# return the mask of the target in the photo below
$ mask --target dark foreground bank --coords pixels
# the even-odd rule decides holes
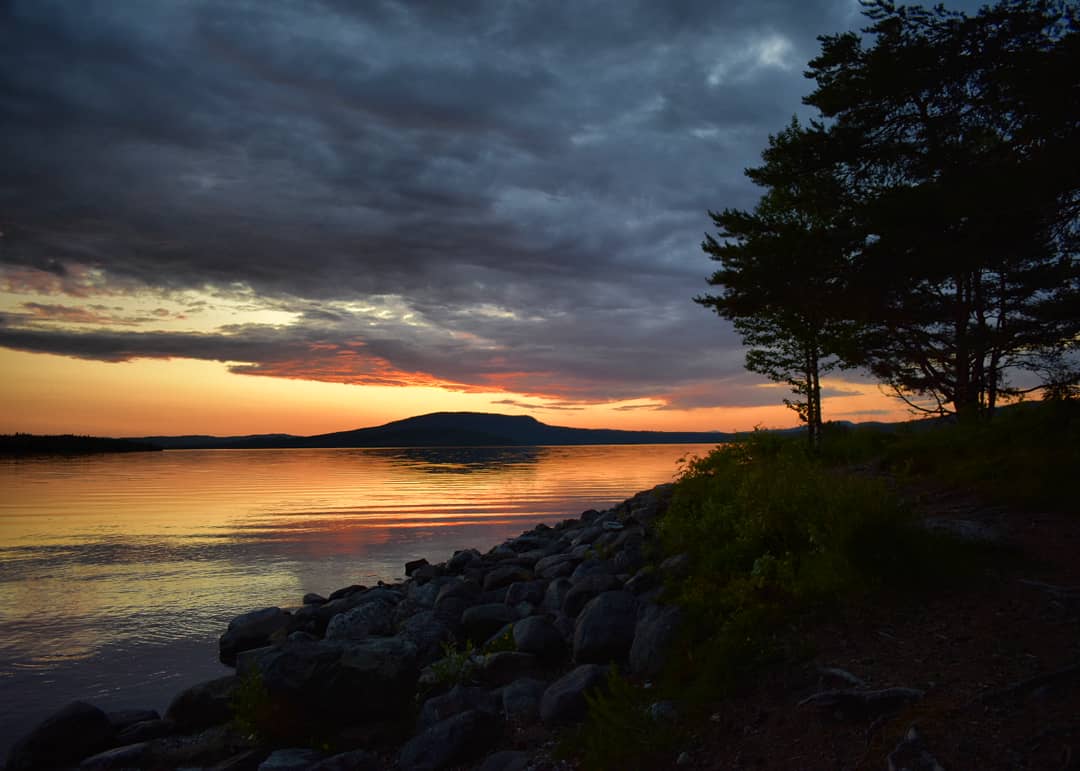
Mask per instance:
[[[681,619],[678,609],[660,604],[659,574],[681,569],[678,557],[658,567],[645,564],[657,522],[667,508],[672,484],[641,493],[606,512],[589,511],[551,527],[543,524],[482,554],[472,549],[456,552],[450,560],[434,565],[422,560],[406,565],[407,580],[391,585],[344,587],[326,598],[307,594],[300,609],[263,608],[235,618],[220,639],[220,657],[237,673],[190,688],[176,696],[162,717],[152,710],[106,713],[82,701],[67,705],[13,745],[6,769],[84,768],[89,769],[198,767],[228,769],[425,769],[474,766],[486,769],[545,768],[551,761],[547,731],[585,718],[588,694],[605,689],[612,665],[645,678],[658,670]]]

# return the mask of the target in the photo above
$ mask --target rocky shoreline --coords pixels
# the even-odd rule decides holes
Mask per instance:
[[[343,587],[326,598],[309,593],[298,609],[264,608],[235,617],[219,640],[220,659],[237,672],[178,693],[162,717],[152,709],[108,713],[80,701],[66,706],[16,742],[7,757],[6,770],[51,769],[204,768],[263,771],[397,768],[403,771],[465,767],[494,771],[551,768],[549,731],[584,719],[587,693],[604,687],[611,666],[645,679],[658,671],[682,618],[677,608],[660,603],[660,576],[686,568],[677,555],[656,566],[646,562],[656,523],[666,510],[673,484],[642,492],[605,512],[590,510],[552,526],[542,524],[483,553],[473,549],[458,551],[444,563],[416,560],[405,565],[406,580],[401,583]]]

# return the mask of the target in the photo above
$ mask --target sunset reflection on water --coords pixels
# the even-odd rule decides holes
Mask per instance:
[[[362,449],[170,451],[159,453],[0,461],[0,692],[0,750],[30,721],[73,699],[88,698],[104,705],[162,708],[180,683],[221,675],[215,641],[233,615],[266,605],[296,606],[305,592],[327,593],[348,584],[401,580],[405,561],[421,557],[440,562],[462,547],[487,548],[542,521],[554,522],[590,508],[607,508],[637,491],[675,478],[680,458],[710,449],[700,445],[445,449]]]

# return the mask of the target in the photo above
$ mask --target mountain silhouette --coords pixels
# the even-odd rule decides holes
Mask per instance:
[[[168,449],[249,448],[335,448],[358,447],[450,447],[625,444],[716,443],[728,441],[734,435],[720,432],[684,432],[630,431],[607,429],[582,429],[547,425],[530,416],[472,412],[438,412],[391,422],[380,426],[309,436],[274,434],[227,437],[201,436],[171,436],[143,437],[138,439]]]

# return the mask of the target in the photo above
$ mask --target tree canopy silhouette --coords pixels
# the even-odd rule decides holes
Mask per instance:
[[[1051,0],[1002,0],[970,17],[937,6],[931,9],[876,0],[862,5],[872,23],[863,36],[851,32],[821,38],[821,54],[808,64],[817,88],[803,101],[819,110],[823,120],[802,131],[794,124],[779,139],[771,137],[764,167],[746,172],[768,190],[752,215],[728,210],[713,217],[726,244],[709,238],[703,248],[725,265],[709,281],[726,292],[704,299],[745,333],[766,326],[786,346],[806,344],[805,329],[784,319],[815,303],[789,295],[798,286],[825,302],[810,326],[827,331],[825,349],[845,365],[866,367],[911,405],[932,412],[954,412],[964,420],[991,414],[1001,396],[1018,394],[1006,375],[1020,368],[1052,370],[1075,382],[1076,373],[1061,365],[1080,340],[1080,272],[1080,23],[1076,4]],[[787,239],[776,238],[777,222],[799,221],[804,242],[790,229]]]

